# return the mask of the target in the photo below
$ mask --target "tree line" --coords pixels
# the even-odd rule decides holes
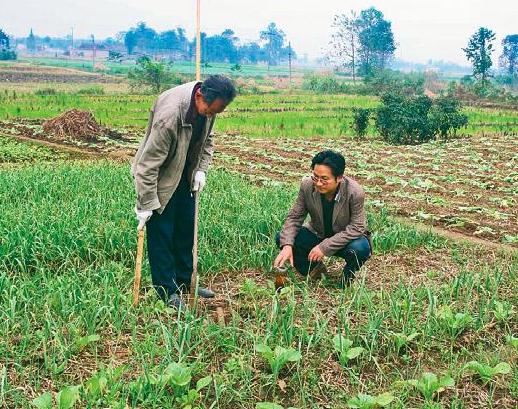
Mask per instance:
[[[202,32],[200,36],[203,62],[226,62],[234,64],[241,63],[248,63],[253,64],[264,61],[270,65],[277,65],[289,58],[296,59],[296,54],[286,42],[286,34],[273,21],[265,29],[260,31],[258,41],[253,41],[242,44],[232,29],[228,28],[219,34],[212,35]],[[129,55],[139,52],[145,54],[168,54],[173,56],[177,59],[189,60],[194,56],[196,44],[195,39],[190,40],[186,37],[185,30],[181,27],[171,30],[157,32],[142,21],[135,26],[124,32],[119,33],[118,37],[121,38]]]
[[[271,65],[277,65],[289,59],[296,59],[297,55],[287,40],[285,32],[273,22],[260,31],[258,41],[241,42],[232,29],[228,28],[219,34],[210,35],[204,32],[201,33],[202,58],[204,63],[215,62],[225,62],[233,64],[239,64],[243,63],[254,64],[261,62]],[[104,49],[114,51],[110,54],[116,59],[121,59],[123,50],[130,56],[139,56],[146,55],[167,57],[172,60],[190,60],[195,57],[196,39],[188,39],[185,28],[179,27],[174,29],[158,32],[144,22],[140,22],[135,26],[120,32],[115,36],[95,43],[92,35],[92,40],[75,40],[74,48],[81,49],[89,49],[94,46],[98,49]],[[21,39],[28,51],[33,52],[42,47],[63,49],[67,54],[72,46],[73,37],[62,38],[40,37],[34,34],[31,28],[29,35],[25,39]],[[10,38],[4,33],[7,43]]]
[[[373,7],[358,12],[352,10],[348,13],[335,15],[332,25],[334,31],[331,38],[328,57],[338,68],[348,70],[355,81],[357,75],[364,76],[370,76],[386,68],[393,58],[397,45],[394,39],[390,21],[386,20],[382,12]],[[491,75],[492,60],[491,55],[494,50],[495,33],[488,28],[480,27],[469,39],[467,46],[462,50],[472,65],[474,79],[486,82]],[[518,34],[512,34],[505,37],[502,41],[503,50],[499,60],[500,68],[515,82],[518,76]]]

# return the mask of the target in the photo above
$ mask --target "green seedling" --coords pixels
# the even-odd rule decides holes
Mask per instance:
[[[301,358],[300,352],[292,348],[284,348],[280,346],[276,346],[274,350],[273,350],[268,346],[264,344],[257,344],[256,347],[256,351],[260,353],[264,359],[268,361],[273,375],[276,380],[279,373],[282,368],[289,362],[298,362]]]
[[[418,332],[414,332],[408,335],[404,333],[393,333],[395,349],[396,349],[396,354],[400,355],[399,354],[401,349],[407,347],[419,334]]]
[[[499,322],[507,322],[514,313],[514,307],[507,302],[502,302],[495,300],[493,303],[493,312],[495,319]]]
[[[472,317],[467,313],[455,313],[454,315],[449,306],[443,306],[439,311],[437,316],[441,321],[445,328],[450,334],[454,338],[460,335],[463,331],[469,327],[472,321]]]
[[[417,389],[423,396],[427,401],[431,401],[435,395],[443,391],[447,388],[452,388],[455,384],[454,380],[450,376],[446,376],[439,378],[434,373],[428,372],[422,374],[421,379],[414,379],[403,381],[403,384],[409,385]]]
[[[518,351],[518,338],[511,335],[510,335],[506,337],[506,340],[509,345],[513,347]]]
[[[340,363],[344,366],[348,365],[348,361],[357,357],[364,352],[364,347],[352,347],[353,341],[347,338],[341,334],[334,335],[333,342],[334,348],[338,355]]]
[[[73,407],[80,398],[80,391],[81,385],[77,386],[68,386],[63,389],[57,393],[56,398],[56,407],[59,409],[69,409]],[[53,409],[52,398],[52,394],[49,392],[47,392],[32,400],[32,404],[39,409]]]
[[[151,376],[150,383],[156,387],[162,389],[166,386],[172,387],[176,402],[180,405],[181,408],[188,409],[193,408],[197,400],[199,400],[201,396],[200,392],[211,383],[213,377],[209,376],[200,379],[197,381],[195,389],[189,388],[192,378],[192,373],[191,368],[180,363],[170,363],[162,373],[157,376]]]
[[[95,374],[83,384],[83,389],[87,397],[93,399],[98,399],[105,395],[108,391],[108,387],[113,388],[120,379],[127,368],[123,364],[115,369],[110,368],[102,370]]]
[[[205,388],[213,381],[211,376],[206,377],[202,378],[197,381],[195,389],[190,389],[184,394],[178,397],[176,401],[180,404],[182,409],[190,409],[197,408],[200,406],[196,406],[196,402],[201,398],[201,391]]]
[[[505,362],[501,362],[494,367],[474,361],[469,361],[463,368],[463,372],[467,371],[476,373],[481,380],[486,384],[493,380],[496,376],[502,374],[502,375],[509,374],[511,370],[511,366]]]
[[[98,335],[96,334],[92,334],[87,336],[81,337],[77,339],[76,340],[74,344],[75,348],[75,350],[79,352],[89,345],[96,342],[100,340],[102,338]]]
[[[46,392],[31,401],[32,405],[39,409],[51,409],[52,407],[52,396],[51,392]]]
[[[394,400],[394,396],[391,393],[387,392],[381,394],[374,397],[368,394],[359,393],[356,397],[349,400],[347,405],[351,408],[366,409],[374,409],[380,407],[386,407]]]

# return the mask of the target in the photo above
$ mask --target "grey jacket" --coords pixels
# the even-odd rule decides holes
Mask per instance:
[[[364,206],[364,192],[361,186],[351,178],[344,177],[336,196],[332,219],[333,236],[324,239],[319,246],[324,255],[331,256],[344,247],[351,241],[367,234],[367,224]],[[310,177],[304,177],[296,201],[289,212],[280,235],[280,242],[281,246],[294,244],[297,233],[303,225],[319,237],[324,238],[324,226],[321,194],[316,190]],[[310,217],[309,222],[303,223],[309,213]]]
[[[186,158],[192,134],[192,125],[186,122],[186,115],[190,105],[192,92],[196,82],[190,82],[168,90],[159,95],[151,111],[146,135],[135,156],[132,168],[137,196],[137,208],[141,210],[156,210],[161,214],[177,187],[186,163]],[[194,172],[198,170],[207,171],[213,157],[213,144],[211,132],[216,116],[207,119],[202,135],[193,151],[194,160],[188,172],[189,179],[192,186]]]

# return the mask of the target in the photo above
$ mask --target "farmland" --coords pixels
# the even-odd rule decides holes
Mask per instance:
[[[3,216],[0,220],[0,322],[0,350],[0,407],[30,407],[31,400],[58,393],[80,399],[75,407],[181,407],[190,402],[201,407],[254,408],[257,402],[275,402],[286,408],[342,408],[359,393],[392,397],[392,408],[515,408],[518,403],[517,237],[518,149],[518,116],[511,108],[465,107],[470,123],[453,139],[416,146],[390,146],[378,139],[371,123],[367,139],[354,139],[350,127],[352,107],[377,107],[377,98],[346,95],[317,95],[299,90],[240,97],[217,121],[215,161],[200,203],[200,273],[225,305],[225,325],[219,325],[210,305],[200,301],[200,314],[178,315],[156,300],[145,264],[142,300],[136,309],[130,307],[136,241],[133,186],[127,163],[142,136],[153,96],[127,94],[122,83],[111,89],[96,77],[83,84],[51,81],[30,90],[13,92],[12,84],[0,91],[0,198]],[[274,290],[271,263],[276,251],[272,242],[296,194],[300,177],[307,174],[310,158],[325,147],[340,150],[347,160],[346,172],[366,187],[369,227],[374,233],[375,254],[349,289],[338,290],[340,267],[336,259],[328,259],[329,276],[315,283],[290,273],[290,284],[277,295]],[[43,131],[42,122],[72,108],[90,110],[101,124],[120,131],[122,137],[88,141],[58,138]],[[482,378],[475,368],[485,365],[497,367],[502,370]],[[104,95],[80,95],[79,88],[102,87]],[[461,234],[465,241],[450,239],[430,226]],[[431,371],[438,377],[435,386],[420,379]],[[34,94],[42,88],[57,88],[56,95]],[[293,358],[280,364],[282,351]]]

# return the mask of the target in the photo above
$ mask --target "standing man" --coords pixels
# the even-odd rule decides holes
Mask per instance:
[[[346,263],[343,269],[342,287],[349,285],[355,274],[371,255],[370,233],[366,230],[367,224],[364,207],[364,192],[360,185],[352,179],[344,176],[345,160],[341,154],[329,149],[318,154],[312,159],[311,168],[313,172],[311,176],[303,178],[296,202],[290,210],[282,230],[276,237],[277,245],[281,250],[274,262],[274,267],[282,267],[287,260],[300,273],[305,276],[309,273],[315,278],[326,272],[325,267],[322,261],[324,256],[337,256],[345,259]],[[303,224],[309,213],[310,222]]]
[[[191,82],[171,89],[159,95],[151,111],[146,135],[136,154],[132,168],[137,194],[136,214],[138,221],[138,230],[143,229],[147,224],[147,246],[153,284],[160,298],[173,308],[179,308],[183,305],[179,293],[190,290],[193,259],[195,200],[193,192],[201,193],[206,181],[206,173],[212,160],[213,152],[213,144],[211,132],[217,114],[222,112],[235,97],[236,93],[233,83],[226,77],[219,75],[212,75],[202,82]],[[199,286],[198,295],[205,298],[214,297],[214,292]]]

